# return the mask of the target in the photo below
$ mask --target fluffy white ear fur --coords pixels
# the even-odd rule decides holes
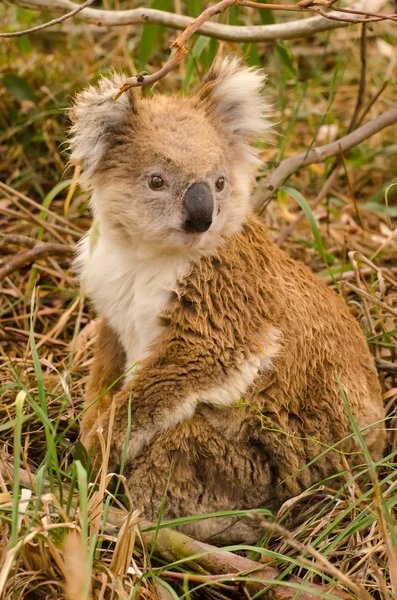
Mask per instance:
[[[223,57],[215,60],[207,75],[199,92],[199,101],[207,104],[209,110],[217,120],[221,121],[222,125],[227,127],[232,135],[239,135],[249,142],[269,132],[271,126],[266,117],[270,112],[270,107],[265,101],[261,93],[267,78],[263,71],[255,68],[243,67],[237,58]]]
[[[82,167],[80,183],[87,187],[106,149],[108,136],[112,135],[112,131],[123,123],[127,115],[131,114],[134,110],[132,96],[124,92],[115,103],[114,99],[126,77],[114,73],[110,78],[103,77],[98,83],[96,87],[90,86],[76,96],[75,102],[69,114],[73,124],[70,131],[71,163],[80,163]]]

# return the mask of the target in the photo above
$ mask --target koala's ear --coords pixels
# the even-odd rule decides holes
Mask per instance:
[[[124,127],[128,122],[129,117],[136,111],[136,99],[131,90],[121,95],[115,103],[114,99],[125,79],[122,75],[113,74],[111,78],[102,78],[95,87],[91,86],[77,94],[73,105],[69,112],[69,116],[72,122],[70,133],[71,164],[79,163],[82,167],[80,181],[83,185],[89,185],[91,179],[96,170],[101,159],[106,151],[113,143],[117,143],[117,138],[123,135]]]
[[[208,72],[198,93],[198,102],[204,104],[208,113],[233,135],[242,136],[248,143],[268,132],[271,127],[265,116],[270,113],[270,108],[263,98],[261,91],[264,86],[267,77],[261,70],[242,66],[239,60],[235,57],[224,57],[216,59]]]

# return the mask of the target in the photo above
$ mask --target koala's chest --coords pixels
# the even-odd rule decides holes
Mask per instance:
[[[183,275],[188,265],[165,257],[149,260],[138,259],[132,255],[127,256],[99,245],[87,262],[84,270],[87,293],[100,316],[104,316],[119,336],[125,350],[127,358],[126,369],[150,355],[150,347],[163,330],[160,315],[167,305],[173,292],[177,287],[177,282]]]

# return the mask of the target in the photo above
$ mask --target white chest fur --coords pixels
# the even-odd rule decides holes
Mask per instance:
[[[81,275],[81,279],[87,293],[99,315],[105,317],[118,334],[126,352],[127,360],[126,368],[129,368],[148,355],[148,348],[162,331],[159,315],[166,306],[179,278],[183,276],[189,267],[189,262],[180,255],[160,255],[139,250],[131,250],[119,246],[113,241],[101,235],[94,250],[90,250],[88,237],[81,242],[79,255],[77,262]]]

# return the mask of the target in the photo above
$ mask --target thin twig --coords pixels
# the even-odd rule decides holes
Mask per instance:
[[[249,32],[248,38],[234,35],[232,38],[223,36],[219,28],[229,28],[234,26],[207,23],[212,17],[221,13],[234,5],[263,9],[295,11],[299,12],[306,11],[319,13],[325,20],[338,21],[337,25],[349,23],[368,22],[382,20],[397,20],[394,15],[376,15],[372,17],[364,11],[355,11],[355,14],[360,15],[365,18],[356,19],[340,16],[326,12],[317,6],[315,0],[308,2],[302,1],[294,5],[279,5],[258,3],[247,0],[222,0],[218,3],[205,9],[196,19],[185,21],[185,31],[169,46],[175,52],[163,67],[150,75],[142,71],[136,76],[128,78],[117,95],[116,99],[130,88],[151,85],[163,78],[179,63],[187,52],[184,44],[197,32],[207,35],[211,35],[211,26],[217,28],[217,33],[212,36],[218,39],[231,39],[235,41],[260,41],[251,35],[256,28],[261,27],[262,36],[259,40],[264,41],[265,27],[271,27],[273,34],[272,39],[292,39],[294,27],[293,23],[287,23],[282,36],[275,36],[277,25],[263,26],[240,26],[236,29]],[[179,28],[179,23],[186,18],[177,14],[151,9],[134,9],[127,11],[111,11],[91,9],[84,13],[85,20],[91,20],[95,14],[98,18],[95,22],[102,24],[104,19],[109,21],[109,14],[118,17],[114,23],[110,17],[111,24],[126,24],[126,18],[128,23],[155,23],[171,27]],[[64,16],[63,20],[79,12],[93,0],[89,0],[81,6],[77,6],[68,0],[57,0],[48,7],[48,0],[17,0],[17,3],[34,8],[74,8],[71,12]],[[3,37],[11,37],[15,35],[23,35],[29,31],[12,34],[3,34]],[[34,29],[35,30],[47,27],[60,20],[56,19],[52,22]],[[326,5],[335,11],[334,2],[330,1]],[[312,30],[307,34],[311,35],[316,31]],[[307,19],[305,24],[309,24]]]
[[[388,15],[384,17],[386,18],[380,17],[371,17],[355,18],[351,18],[343,16],[333,13],[327,12],[319,8],[316,8],[315,12],[324,17],[328,19],[351,24],[368,23],[377,22],[385,20],[390,20],[394,21],[394,15]]]
[[[83,4],[78,6],[68,13],[60,17],[54,19],[46,23],[27,29],[15,32],[5,33],[0,33],[0,38],[10,38],[19,37],[46,29],[54,25],[59,24],[74,16],[93,3],[96,0],[86,0]]]
[[[175,54],[171,56],[170,60],[159,70],[149,75],[143,72],[135,76],[128,78],[117,95],[116,99],[123,93],[131,88],[151,85],[165,77],[182,59],[187,52],[185,45],[188,40],[199,30],[201,26],[214,16],[223,12],[234,5],[259,9],[307,11],[316,12],[320,13],[323,17],[340,21],[358,22],[362,22],[362,20],[347,19],[343,17],[337,17],[324,12],[314,6],[314,2],[309,6],[299,3],[296,5],[288,6],[267,4],[253,2],[249,0],[222,0],[214,5],[209,7],[200,14],[170,46],[171,51],[175,50]],[[372,20],[368,18],[366,22]]]
[[[57,213],[45,207],[41,204],[33,200],[24,194],[15,189],[0,181],[0,187],[7,195],[12,201],[15,196],[27,203],[35,208],[41,212],[43,212],[51,216],[56,220],[60,222],[68,228],[68,233],[72,233],[81,236],[84,230],[79,230],[73,226],[69,220],[63,217]]]
[[[397,22],[397,15],[393,14],[394,15],[388,15],[386,16],[379,13],[375,13],[367,11],[360,11],[350,8],[341,7],[332,7],[332,10],[336,10],[336,11],[348,14],[360,15],[364,15],[367,17],[373,17],[380,20],[385,20],[385,19]],[[370,20],[366,20],[365,22],[370,22]]]
[[[0,248],[8,244],[13,245],[24,246],[29,248],[33,248],[37,243],[38,240],[34,238],[28,236],[16,234],[3,234],[0,238]]]
[[[358,121],[357,126],[361,125],[364,119],[370,111],[372,107],[381,95],[386,88],[389,83],[389,80],[385,80],[382,84],[380,88],[377,93],[373,96],[364,110]]]
[[[342,283],[344,286],[357,294],[365,299],[370,301],[377,306],[396,317],[397,317],[397,310],[391,307],[384,302],[381,301],[364,290],[346,281]]]
[[[115,101],[125,92],[131,88],[140,86],[153,84],[166,76],[176,65],[180,63],[183,57],[188,51],[183,47],[178,49],[175,53],[161,69],[150,75],[146,75],[145,73],[140,73],[136,76],[127,79],[115,97]]]
[[[360,51],[361,69],[360,80],[355,109],[349,125],[348,132],[349,133],[355,129],[358,123],[359,119],[359,113],[364,102],[366,89],[366,53],[367,49],[366,38],[366,26],[365,22],[362,26],[360,42]]]
[[[171,71],[182,59],[184,55],[188,52],[184,44],[199,30],[200,26],[214,16],[223,12],[228,8],[238,3],[238,0],[222,0],[214,5],[209,7],[200,14],[195,20],[191,22],[181,35],[174,40],[170,46],[171,51],[175,51],[175,53],[171,58],[161,69],[154,73],[147,76],[141,73],[136,76],[127,79],[116,98],[120,96],[124,92],[133,87],[137,87],[150,85],[161,79]]]
[[[237,26],[237,32],[235,26],[208,23],[209,19],[235,5],[253,8],[302,12],[306,11],[319,13],[325,21],[330,20],[339,22],[333,26],[351,23],[368,22],[375,20],[397,20],[394,15],[377,15],[371,16],[363,11],[357,11],[353,13],[365,18],[357,19],[335,15],[324,11],[313,2],[300,2],[295,5],[281,5],[258,3],[247,0],[221,0],[216,4],[207,8],[195,20],[173,13],[140,8],[122,11],[111,11],[92,9],[85,11],[82,16],[84,20],[101,24],[105,22],[109,25],[122,25],[134,23],[154,23],[169,27],[180,28],[185,27],[184,31],[171,45],[171,50],[176,50],[167,63],[156,72],[149,75],[143,72],[133,77],[128,78],[120,90],[118,97],[130,88],[151,85],[164,77],[180,62],[186,53],[185,43],[197,32],[219,39],[227,39],[233,41],[246,41],[251,42],[269,40],[265,33],[273,40],[278,39],[290,39],[307,35],[311,35],[321,28],[324,24],[317,21],[309,23],[309,19],[292,23],[281,24],[282,32],[279,24],[267,26]],[[81,6],[77,6],[68,0],[52,0],[50,7],[47,0],[17,0],[21,5],[39,9],[44,8],[60,9],[73,8],[63,19],[78,13],[90,0]],[[339,10],[332,6],[335,2],[329,2],[328,7],[335,11]],[[225,26],[229,34],[234,26],[233,35],[225,35]],[[294,29],[300,30],[300,35],[295,35]],[[52,25],[50,23],[39,27],[44,28]],[[5,38],[16,34],[3,34]],[[18,32],[18,35],[23,35],[27,32]],[[302,30],[302,25],[310,27]],[[243,37],[239,34],[244,30]],[[255,36],[256,31],[260,36]],[[53,22],[59,22],[59,18]]]
[[[365,227],[358,208],[357,201],[355,196],[354,189],[350,174],[348,169],[346,160],[343,152],[341,149],[340,155],[344,170],[347,182],[348,190],[350,195],[350,199],[353,205],[361,230],[364,230]]]
[[[69,255],[73,254],[73,247],[65,245],[52,243],[38,243],[35,247],[15,257],[2,267],[0,269],[0,281],[20,268],[37,260],[43,258],[53,255]]]

